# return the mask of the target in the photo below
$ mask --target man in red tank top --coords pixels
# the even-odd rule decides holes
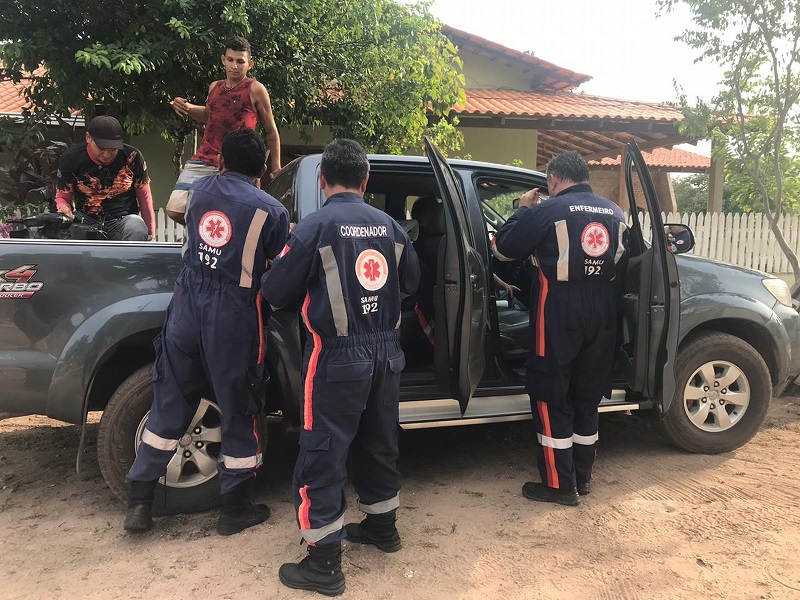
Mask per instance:
[[[237,35],[226,42],[225,51],[221,58],[226,72],[226,79],[210,84],[206,105],[191,104],[185,98],[177,97],[171,103],[176,113],[205,124],[203,139],[197,151],[186,163],[167,204],[167,214],[173,219],[183,224],[192,182],[202,176],[217,174],[222,141],[228,132],[244,128],[255,129],[260,119],[264,130],[265,141],[269,151],[269,172],[271,176],[281,168],[280,139],[273,115],[269,95],[264,85],[246,75],[253,65],[249,41]]]

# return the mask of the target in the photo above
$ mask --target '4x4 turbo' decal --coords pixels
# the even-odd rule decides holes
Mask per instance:
[[[0,270],[0,299],[14,298],[15,299],[24,299],[32,297],[34,293],[43,288],[43,283],[30,281],[37,272],[36,265],[23,265],[12,270]]]

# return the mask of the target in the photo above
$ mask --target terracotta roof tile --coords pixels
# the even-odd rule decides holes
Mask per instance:
[[[24,97],[21,95],[23,87],[15,84],[11,81],[2,81],[0,84],[0,113],[6,113],[17,114],[21,113],[24,107],[28,104]]]
[[[544,117],[580,119],[604,119],[647,120],[670,122],[681,121],[683,117],[680,109],[666,105],[609,98],[584,94],[564,93],[546,93],[503,90],[470,89],[466,91],[466,106],[455,105],[454,113],[464,115],[482,115]]]
[[[568,91],[593,78],[589,75],[580,73],[561,67],[532,55],[512,49],[479,36],[463,31],[447,25],[442,25],[442,33],[452,41],[460,50],[469,49],[479,54],[506,60],[510,63],[537,72],[544,77],[538,84],[537,89],[545,91]]]
[[[673,169],[679,170],[684,169],[706,170],[711,168],[711,158],[677,148],[668,149],[664,148],[657,148],[651,151],[646,151],[642,152],[643,157],[647,165],[652,168]],[[619,167],[621,163],[620,155],[615,158],[605,158],[598,160],[589,161],[589,166]]]

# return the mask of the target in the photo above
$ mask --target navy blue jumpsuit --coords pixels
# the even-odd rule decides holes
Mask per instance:
[[[530,319],[532,336],[527,366],[527,388],[538,439],[537,460],[542,482],[551,488],[572,489],[589,482],[598,438],[598,404],[611,393],[616,336],[617,287],[614,281],[618,263],[624,254],[623,235],[626,229],[624,214],[617,205],[593,193],[589,184],[576,184],[535,206],[519,208],[497,233],[494,243],[494,254],[502,260],[525,259],[532,254],[538,269],[531,296]]]
[[[331,195],[320,210],[301,221],[291,233],[286,247],[262,281],[262,294],[274,308],[300,305],[307,332],[303,369],[303,405],[300,450],[293,477],[293,493],[299,527],[308,544],[329,543],[344,539],[346,461],[350,452],[359,507],[364,513],[383,514],[399,507],[400,474],[396,465],[398,454],[399,384],[405,358],[398,339],[402,297],[416,292],[420,269],[412,244],[401,226],[385,213],[365,203],[358,194],[348,192]]]
[[[154,366],[154,400],[134,463],[127,476],[128,481],[150,481],[164,476],[170,460],[181,460],[176,452],[199,406],[202,392],[210,384],[222,412],[221,441],[221,459],[218,465],[221,493],[228,493],[237,485],[252,476],[262,461],[257,419],[262,408],[267,376],[264,360],[263,314],[261,309],[260,280],[269,259],[274,258],[285,244],[288,231],[288,212],[278,201],[253,185],[252,180],[238,172],[228,172],[203,178],[194,183],[186,219],[186,240],[183,250],[183,267],[177,279],[161,335],[156,340],[157,357]]]

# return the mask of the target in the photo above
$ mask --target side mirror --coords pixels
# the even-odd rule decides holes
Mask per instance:
[[[518,209],[520,205],[520,197],[516,198],[512,201],[512,206],[514,210]]]
[[[665,224],[664,227],[667,249],[674,254],[680,254],[688,252],[694,247],[695,242],[693,233],[688,226],[681,224]]]

